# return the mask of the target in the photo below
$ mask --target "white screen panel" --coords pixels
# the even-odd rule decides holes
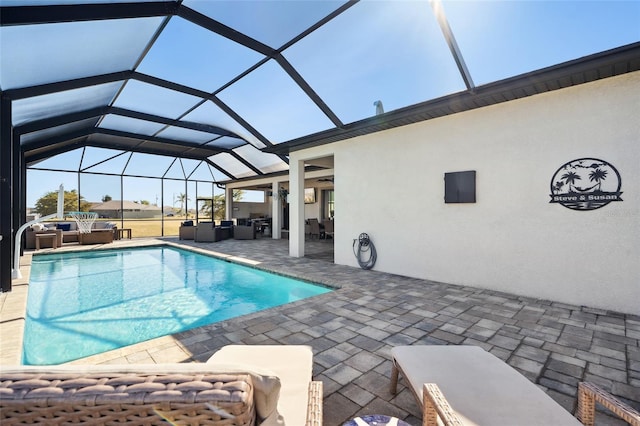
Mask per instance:
[[[2,61],[13,66],[3,67],[3,71],[0,75],[0,87],[5,90],[85,77],[132,69],[161,23],[162,17],[91,21],[0,27],[0,51],[2,51]]]

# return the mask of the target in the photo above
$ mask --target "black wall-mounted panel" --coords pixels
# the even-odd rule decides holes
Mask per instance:
[[[476,170],[473,171],[469,171],[445,173],[445,203],[476,203]]]

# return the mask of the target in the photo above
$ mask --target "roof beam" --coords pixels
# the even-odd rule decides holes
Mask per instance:
[[[101,134],[127,138],[140,140],[140,143],[133,149],[130,145],[126,150],[135,151],[138,146],[142,146],[146,141],[166,144],[172,146],[177,146],[189,149],[194,148],[200,148],[212,152],[212,155],[222,152],[226,152],[226,150],[217,147],[201,146],[192,143],[166,138],[154,136],[142,135],[134,133],[116,130],[101,128],[94,128],[92,134]],[[174,153],[174,156],[181,156],[175,153]],[[202,159],[202,157],[198,157],[198,159]],[[194,158],[192,155],[190,158]]]
[[[25,161],[30,168],[30,164],[36,163],[54,156],[77,149],[85,146],[81,141],[82,137],[77,139],[67,141],[67,143],[57,144],[55,147],[46,149],[47,150],[33,151],[25,154]]]
[[[207,151],[211,151],[211,156],[221,152],[228,152],[227,150],[208,146],[199,147],[189,143],[170,139],[137,134],[133,133],[101,128],[89,127],[82,129],[52,137],[39,141],[22,144],[22,148],[26,156],[32,151],[67,142],[71,140],[96,134],[101,134],[138,140],[141,142],[136,145],[121,144],[115,139],[112,145],[103,146],[107,148],[129,151],[154,153],[146,147],[142,148],[145,141],[155,142],[189,149],[192,148],[200,148]],[[173,156],[187,155],[186,151],[180,154],[173,151],[162,151],[165,152],[171,152]],[[202,159],[202,156],[190,155],[189,153],[189,158]]]
[[[267,139],[258,131],[252,126],[247,122],[238,114],[216,96],[211,96],[210,101],[212,102],[224,112],[246,129],[259,140],[267,147],[273,146],[273,144]]]
[[[21,148],[25,154],[25,158],[32,151],[40,150],[52,146],[65,143],[80,138],[86,137],[94,132],[94,127],[87,127],[82,129],[76,130],[37,141],[34,142],[22,143]]]
[[[82,21],[116,19],[149,17],[175,15],[180,7],[178,1],[156,1],[154,2],[119,3],[60,5],[14,6],[5,6],[0,9],[0,25],[5,26],[71,22]]]
[[[212,167],[219,171],[225,175],[230,179],[235,180],[236,178],[235,176],[218,165],[212,161],[208,158],[207,157],[204,161]],[[214,180],[215,182],[215,177]]]
[[[124,81],[133,79],[179,92],[201,98],[209,99],[212,95],[207,92],[176,83],[134,71],[130,70],[126,70],[117,72],[75,79],[9,90],[5,91],[6,95],[13,100],[21,99],[81,88],[118,81]]]
[[[16,89],[12,89],[5,91],[6,95],[13,100],[16,100],[59,92],[87,87],[102,84],[126,80],[133,77],[134,71],[121,71],[119,72],[111,73],[75,79],[39,85]]]
[[[92,118],[96,118],[104,115],[109,112],[110,108],[106,106],[85,110],[56,116],[30,122],[14,127],[15,131],[20,135],[42,130]]]
[[[53,150],[30,155],[27,162],[30,169],[47,170],[52,170],[31,166],[29,165],[47,159],[53,155],[57,155],[80,148],[89,146],[99,148],[110,148],[104,144],[98,143],[92,143],[85,141],[81,142],[77,142],[59,147]],[[230,173],[207,159],[202,160],[201,158],[193,158],[196,160],[201,160],[205,162],[210,166],[214,168],[226,176],[230,179],[235,180],[235,177]],[[153,152],[148,154],[161,155],[174,158],[180,158],[171,153],[161,154]],[[121,175],[123,176],[149,178],[158,178],[153,176],[145,176],[131,175],[126,173]],[[84,171],[81,173],[91,174],[95,174],[95,172],[88,171]],[[165,179],[175,179],[173,178],[162,177]],[[99,173],[101,174],[105,174],[109,175],[109,173]],[[214,183],[216,178],[212,177]],[[116,176],[119,174],[114,174],[112,175]]]
[[[127,165],[129,161],[132,154],[132,152],[128,151],[123,151],[101,160],[97,162],[84,167],[78,171],[83,172],[92,167],[95,167],[102,164],[110,161],[118,157],[125,155],[129,155],[129,160],[128,158],[126,163]]]
[[[239,135],[225,129],[219,127],[201,123],[186,121],[175,119],[171,119],[151,114],[139,112],[117,107],[110,107],[107,113],[148,121],[156,122],[161,124],[209,133],[218,136],[225,136],[242,139]]]
[[[236,42],[248,48],[258,52],[266,56],[272,57],[276,54],[276,50],[252,38],[229,27],[207,16],[193,10],[185,6],[181,6],[179,9],[177,15],[191,22],[208,30],[216,33],[226,38]]]
[[[64,91],[78,89],[90,86],[118,81],[124,81],[132,79],[173,90],[211,101],[246,129],[266,146],[272,146],[272,143],[230,108],[214,95],[200,90],[134,71],[121,71],[118,72],[41,85],[9,90],[5,92],[8,97],[14,100],[38,96]],[[176,120],[166,124],[209,132],[215,128],[222,130],[226,133],[214,132],[218,134],[243,139],[241,136],[227,130],[203,124]],[[150,119],[162,123],[168,119],[154,115],[158,120]],[[123,115],[127,115],[124,109],[118,109]],[[141,117],[145,114],[132,112]],[[192,125],[201,127],[196,128],[188,127]],[[153,116],[149,114],[149,119]],[[38,126],[34,122],[33,126]],[[208,128],[210,130],[202,130]]]
[[[325,103],[320,97],[294,68],[280,53],[275,58],[278,63],[284,70],[316,105],[333,123],[337,127],[341,127],[344,125],[341,121]]]
[[[430,0],[430,3],[437,21],[440,27],[462,77],[468,90],[473,90],[475,86],[467,67],[462,54],[458,46],[454,35],[450,27],[444,11],[444,9],[440,0]]]
[[[204,91],[163,79],[142,73],[138,72],[132,72],[131,78],[143,82],[158,86],[190,95],[201,98],[207,99],[212,95],[208,92]]]
[[[348,0],[348,1],[326,16],[298,35],[278,49],[279,52],[282,52],[313,32],[329,22],[353,6],[357,4],[360,0]]]
[[[109,129],[92,127],[70,133],[40,141],[24,144],[25,156],[29,156],[30,161],[38,161],[41,156],[26,154],[31,151],[66,142],[71,138],[86,137],[96,133],[142,140],[134,149],[129,144],[118,144],[116,140],[111,144],[104,144],[90,141],[91,146],[98,146],[105,148],[118,149],[129,151],[151,153],[197,159],[202,160],[202,156],[189,154],[189,151],[203,149],[212,152],[211,156],[221,152],[228,152],[247,167],[259,175],[265,174],[249,162],[231,150],[216,148],[207,145],[207,143],[194,145],[189,143],[157,137],[137,134]],[[102,115],[110,113],[151,121],[157,121],[164,124],[173,124],[174,120],[114,107],[101,107],[37,121],[16,128],[16,134],[23,134]],[[173,151],[160,151],[156,149],[150,149],[144,146],[145,141],[159,142],[187,148],[178,155]],[[180,127],[191,128],[204,131],[208,128],[209,132],[218,128],[214,126],[202,125],[195,123],[191,126],[182,121]],[[84,145],[75,144],[73,148],[59,150],[43,150],[44,155],[52,156]],[[230,178],[234,178],[230,173],[211,162],[212,165]],[[225,131],[227,136],[237,137],[234,133]]]
[[[115,143],[109,142],[108,143],[89,139],[84,143],[84,146],[89,146],[108,149],[119,149],[125,151],[164,156],[182,158],[187,158],[197,160],[202,160],[202,157],[193,155],[193,156],[178,154],[174,151],[166,150],[159,150],[155,148],[151,149],[140,145],[133,149],[129,146],[124,144],[121,147],[116,141]]]
[[[222,128],[205,124],[193,122],[177,120],[117,107],[112,107],[104,106],[48,118],[31,122],[15,127],[15,131],[19,134],[24,134],[74,122],[90,118],[99,117],[109,114],[113,114],[147,121],[209,133],[216,136],[226,136],[243,139],[234,133]]]
[[[284,70],[306,94],[337,127],[341,127],[343,123],[324,102],[288,61],[284,57],[279,51],[261,43],[250,37],[193,10],[183,6],[178,13],[179,16],[231,40],[235,41],[244,46],[276,60]],[[307,30],[300,38],[318,28],[325,23],[334,18],[358,2],[356,1],[350,1],[338,9],[318,23]],[[261,142],[268,146],[272,145],[270,142],[261,138]],[[254,135],[256,134],[255,129],[251,128]]]
[[[241,156],[234,151],[232,150],[231,149],[230,154],[244,165],[250,169],[255,173],[261,176],[265,174]]]

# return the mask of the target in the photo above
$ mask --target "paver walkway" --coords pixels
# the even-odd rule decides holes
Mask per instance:
[[[517,296],[499,292],[433,282],[332,264],[332,242],[314,242],[306,245],[308,258],[289,258],[287,241],[259,239],[246,241],[227,240],[215,243],[179,242],[201,249],[258,261],[259,267],[339,287],[336,291],[272,309],[84,359],[79,363],[201,362],[225,344],[308,344],[314,348],[314,378],[324,382],[324,404],[325,426],[337,426],[357,415],[378,413],[398,416],[413,425],[421,425],[419,411],[409,390],[401,384],[398,395],[389,394],[390,361],[389,352],[394,345],[421,344],[468,344],[479,345],[510,364],[539,386],[569,411],[574,412],[577,383],[584,380],[596,382],[636,408],[640,408],[640,317]],[[597,424],[608,425],[625,424],[600,413]],[[164,239],[177,243],[178,239]]]

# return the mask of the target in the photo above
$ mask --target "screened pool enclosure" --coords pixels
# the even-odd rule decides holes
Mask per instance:
[[[225,184],[289,172],[289,151],[341,140],[582,83],[637,68],[639,2],[547,2],[369,1],[49,0],[0,0],[0,142],[0,279],[3,291],[9,289],[13,238],[36,199],[63,184],[88,202],[99,202],[103,198],[156,206],[164,219],[177,212],[201,211],[200,202],[224,193]]]

